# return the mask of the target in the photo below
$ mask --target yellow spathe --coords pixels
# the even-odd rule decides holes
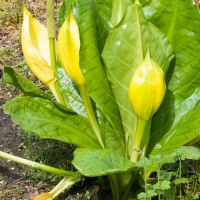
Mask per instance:
[[[47,30],[39,21],[34,18],[33,17],[29,11],[24,8],[23,11],[23,15],[22,36],[22,48],[24,56],[28,65],[30,69],[37,78],[45,84],[49,86],[51,88],[56,79],[54,75],[54,71],[51,67],[50,61],[49,42],[48,37]]]
[[[138,66],[134,74],[130,84],[129,91],[129,98],[135,112],[137,116],[138,117],[144,120],[148,120],[149,118],[153,116],[160,106],[163,99],[166,91],[165,76],[163,71],[161,67],[152,59],[150,57],[149,52],[146,57],[142,63]]]
[[[62,65],[65,70],[72,80],[78,85],[83,85],[85,84],[85,80],[81,71],[79,64],[79,60],[80,40],[78,26],[72,12],[70,12],[70,13],[67,17],[60,30],[58,36],[58,55]]]

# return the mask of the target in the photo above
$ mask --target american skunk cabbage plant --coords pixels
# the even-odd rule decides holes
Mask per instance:
[[[42,91],[33,83],[18,73],[13,68],[5,67],[4,72],[4,81],[17,87],[24,93],[24,97],[18,97],[5,103],[3,107],[4,111],[12,117],[13,121],[21,126],[24,130],[36,133],[39,137],[58,140],[77,146],[72,163],[77,171],[67,171],[38,163],[1,152],[0,157],[37,168],[58,175],[63,176],[63,180],[49,193],[44,193],[35,198],[37,200],[54,198],[67,188],[81,180],[83,176],[92,177],[106,176],[110,184],[114,200],[141,199],[138,193],[144,191],[147,195],[142,199],[150,199],[151,195],[147,194],[146,185],[152,172],[157,171],[164,163],[172,163],[180,159],[200,159],[200,150],[186,144],[197,141],[200,131],[200,56],[200,13],[192,0],[183,1],[147,0],[136,1],[128,0],[64,0],[60,9],[59,20],[60,28],[56,42],[54,19],[53,0],[47,0],[47,29],[24,7],[23,12],[22,39],[22,50],[27,63],[31,71],[38,79],[49,87],[53,95],[48,95]],[[156,189],[151,196],[160,195]],[[160,181],[156,176],[154,181]]]

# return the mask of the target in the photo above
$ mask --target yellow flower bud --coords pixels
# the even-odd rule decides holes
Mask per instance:
[[[80,39],[78,27],[77,23],[71,11],[70,13],[67,17],[60,30],[58,36],[58,55],[62,65],[67,73],[70,77],[76,84],[81,85],[85,84],[85,80],[81,71],[79,64],[79,57],[80,43]]]
[[[148,120],[149,118],[153,116],[160,106],[161,103],[164,97],[166,91],[165,76],[163,71],[161,67],[152,59],[150,57],[149,52],[146,57],[142,63],[138,66],[134,74],[129,87],[129,98],[135,112],[137,116],[138,117],[144,120]]]
[[[52,68],[49,66],[51,66],[50,61],[49,44],[47,30],[39,21],[34,18],[33,17],[29,11],[24,8],[23,11],[23,15],[22,36],[22,48],[24,56],[28,65],[35,76],[45,84],[49,84],[50,82],[55,81],[54,72]]]

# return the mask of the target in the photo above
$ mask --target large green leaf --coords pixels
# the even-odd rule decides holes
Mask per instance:
[[[87,118],[87,114],[81,97],[76,87],[73,83],[69,76],[66,74],[63,68],[59,67],[57,70],[57,79],[60,85],[60,88],[63,95],[69,107],[75,112],[86,118]],[[123,140],[115,132],[111,126],[106,119],[104,115],[101,110],[97,107],[95,112],[97,112],[97,118],[100,126],[102,138],[106,148],[112,149],[119,152],[123,153],[123,149],[124,145],[123,144]]]
[[[109,21],[111,17],[112,7],[112,1],[110,0],[94,0],[97,5],[97,6],[99,10],[99,14],[107,21]]]
[[[117,131],[121,132],[121,122],[119,116],[118,109],[114,98],[108,81],[101,62],[97,40],[97,35],[95,21],[95,16],[93,8],[93,0],[85,0],[87,1],[76,0],[75,14],[79,27],[81,40],[80,59],[80,66],[84,74],[86,81],[87,90],[89,94],[102,111],[109,122],[113,127]]]
[[[106,118],[115,130],[117,134],[121,133],[121,123],[117,106],[103,67],[101,62],[100,53],[103,45],[107,37],[109,27],[104,23],[103,18],[99,16],[98,4],[96,4],[94,0],[87,0],[83,1],[79,0],[73,0],[73,12],[77,21],[79,29],[80,35],[81,44],[80,55],[80,66],[86,80],[86,84],[87,90],[90,96],[97,105],[99,109],[103,112]],[[62,11],[62,16],[68,14],[69,10],[65,12]],[[99,27],[96,29],[97,25]]]
[[[26,95],[34,97],[38,97],[50,100],[51,101],[62,111],[68,111],[72,112],[72,110],[70,110],[70,107],[66,107],[56,101],[49,95],[45,93],[38,87],[32,82],[25,77],[20,74],[10,67],[4,67],[4,69],[3,78],[6,83],[13,85],[23,92]]]
[[[12,68],[10,67],[4,67],[4,69],[3,78],[6,83],[13,85],[19,89],[25,94],[31,96],[40,97],[44,98],[51,99],[51,96],[50,96],[43,92],[32,82],[23,76],[21,75]]]
[[[94,149],[80,148],[75,150],[74,155],[74,159],[72,162],[76,169],[80,171],[83,175],[91,177],[98,176],[100,176],[114,173],[125,172],[133,168],[133,163],[119,154],[108,149]]]
[[[50,138],[76,145],[80,147],[92,147],[99,148],[98,143],[95,137],[92,129],[88,121],[84,118],[76,114],[69,112],[64,112],[59,110],[51,101],[40,98],[26,97],[22,97],[20,98],[16,98],[7,102],[3,107],[5,112],[11,116],[14,122],[20,125],[24,130],[34,132],[43,138]]]
[[[150,53],[153,58],[163,69],[166,73],[173,55],[172,49],[168,42],[167,38],[153,25],[147,21],[144,16],[140,5],[135,4],[130,6],[120,24],[113,29],[110,34],[106,42],[105,47],[103,51],[103,57],[106,67],[107,71],[107,75],[111,84],[117,103],[119,107],[122,120],[123,124],[126,134],[126,139],[133,137],[135,132],[137,119],[130,104],[128,96],[128,90],[131,79],[137,66],[142,62],[145,55],[150,48]],[[132,151],[131,146],[132,139],[130,139],[129,149],[129,153]]]
[[[168,84],[168,89],[163,103],[157,114],[155,116],[153,120],[152,134],[150,142],[149,151],[151,150],[158,141],[166,150],[180,146],[188,142],[197,136],[200,131],[200,72],[199,74],[200,66],[200,59],[199,55],[200,49],[200,15],[196,6],[192,0],[183,1],[181,0],[172,1],[158,0],[151,0],[144,8],[145,15],[150,21],[160,28],[162,32],[166,34],[175,51],[176,57],[175,67],[170,67],[166,76]]]

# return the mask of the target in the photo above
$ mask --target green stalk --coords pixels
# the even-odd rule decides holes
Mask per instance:
[[[70,187],[77,182],[81,180],[81,176],[72,176],[70,177],[66,177],[59,182],[59,183],[48,193],[52,195],[52,198],[55,198],[56,197],[62,192],[66,189]]]
[[[182,177],[182,163],[180,158],[179,160],[179,177],[180,181]],[[180,184],[179,191],[179,198],[182,199],[182,193],[181,188],[182,184]]]
[[[36,169],[42,170],[46,172],[47,172],[61,176],[70,176],[78,174],[77,175],[81,174],[78,172],[72,172],[56,168],[46,165],[29,160],[12,155],[9,154],[4,152],[0,151],[0,157],[5,159],[13,161],[20,164],[26,165],[32,167]]]
[[[139,178],[137,172],[132,172],[132,174],[131,178],[129,182],[124,189],[124,192],[122,197],[121,200],[127,200],[129,196],[131,190],[133,186],[134,181],[137,179],[138,181]]]
[[[53,38],[49,38],[50,55],[51,63],[51,67],[53,68],[55,75],[56,76],[57,76],[56,69],[56,60],[55,45],[55,39]],[[65,101],[61,92],[60,91],[59,85],[57,81],[54,84],[56,92],[57,95],[60,103],[64,105],[66,105],[65,102]]]
[[[55,42],[56,33],[55,22],[54,11],[53,0],[47,0],[47,27],[49,42],[50,53],[51,67],[53,68],[55,76],[57,77],[56,63],[56,59]],[[59,85],[57,81],[54,83],[55,89],[56,90],[52,93],[57,93],[53,96],[57,96],[57,100],[62,104],[65,105],[65,101],[61,92],[60,91]]]
[[[139,158],[139,155],[142,154],[144,156],[146,152],[150,136],[151,118],[148,120],[147,121],[140,118],[138,118],[137,123],[136,133],[134,138],[133,145],[132,143],[133,150],[131,155],[131,159],[129,159],[133,162],[137,162]]]
[[[114,200],[121,200],[120,195],[120,190],[121,192],[119,185],[117,174],[112,174],[108,175],[109,180],[112,191],[113,197]]]
[[[103,143],[101,135],[100,128],[94,113],[90,99],[90,98],[87,93],[85,85],[79,85],[79,90],[81,95],[83,99],[84,104],[86,109],[87,114],[95,134],[102,148],[106,148],[105,147]]]

